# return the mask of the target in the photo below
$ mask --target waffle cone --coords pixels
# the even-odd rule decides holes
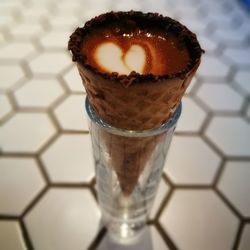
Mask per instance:
[[[111,12],[97,17],[88,23],[85,28],[77,29],[71,37],[69,44],[69,48],[72,52],[74,61],[77,61],[77,66],[88,96],[89,101],[95,113],[103,120],[107,123],[117,128],[128,130],[135,130],[140,131],[159,127],[170,118],[177,108],[199,65],[202,51],[196,39],[196,36],[179,23],[169,18],[165,18],[156,14],[150,14],[145,17],[142,13],[134,12],[120,12],[115,14]],[[171,75],[160,76],[148,75],[140,75],[132,72],[129,76],[121,76],[115,73],[111,74],[101,73],[86,62],[86,58],[82,56],[79,49],[81,45],[81,38],[90,31],[87,31],[95,26],[96,23],[102,23],[116,21],[119,15],[133,17],[138,24],[142,17],[144,24],[155,22],[157,24],[164,25],[173,31],[177,27],[175,32],[183,33],[181,39],[185,41],[190,50],[192,57],[192,62],[181,72]],[[159,141],[164,139],[164,134],[150,137],[139,138],[124,137],[108,133],[104,129],[100,135],[105,142],[105,146],[110,156],[110,167],[115,171],[122,190],[125,195],[129,195],[134,189],[142,172],[144,169],[148,160],[154,152],[155,146]]]
[[[106,122],[114,127],[129,130],[135,130],[139,131],[159,127],[172,116],[180,102],[184,94],[186,89],[189,85],[197,67],[192,71],[183,79],[178,79],[164,80],[157,82],[150,82],[139,84],[134,84],[128,87],[128,88],[114,81],[101,79],[99,77],[78,64],[78,68],[90,102],[95,113],[99,116]],[[115,170],[122,190],[125,195],[129,195],[134,189],[142,172],[144,169],[148,160],[154,152],[155,147],[159,141],[164,140],[165,134],[140,138],[124,137],[109,133],[103,130],[100,135],[105,142],[108,154],[111,156],[110,163],[110,167]]]

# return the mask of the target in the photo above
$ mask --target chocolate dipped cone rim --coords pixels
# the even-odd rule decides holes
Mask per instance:
[[[122,83],[127,86],[135,82],[142,82],[164,80],[176,78],[183,78],[199,64],[201,55],[203,51],[200,46],[197,40],[196,35],[189,30],[184,26],[178,22],[168,17],[165,17],[156,13],[145,13],[133,11],[127,12],[110,12],[98,16],[85,23],[84,27],[76,29],[74,33],[70,37],[68,48],[72,53],[72,59],[87,69],[88,69],[94,73],[99,75],[106,79],[114,80]],[[100,71],[89,63],[86,56],[81,51],[83,40],[88,34],[98,28],[106,26],[114,22],[124,24],[125,20],[129,23],[134,22],[138,28],[146,29],[148,27],[156,27],[160,29],[176,36],[178,40],[184,43],[190,54],[190,60],[186,66],[180,71],[170,74],[161,75],[149,74],[140,74],[133,71],[128,75],[120,75],[116,72],[106,73]]]

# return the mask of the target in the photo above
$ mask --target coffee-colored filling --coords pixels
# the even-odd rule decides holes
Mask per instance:
[[[89,64],[100,71],[106,73],[118,72],[121,75],[128,75],[133,71],[142,74],[146,74],[163,75],[176,73],[184,69],[189,62],[190,58],[187,48],[173,34],[166,34],[161,31],[153,30],[136,30],[128,32],[122,32],[119,28],[115,27],[106,27],[97,29],[87,35],[82,42],[81,52],[85,55]]]

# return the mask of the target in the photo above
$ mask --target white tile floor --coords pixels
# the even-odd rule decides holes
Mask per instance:
[[[0,200],[2,201],[0,204],[0,214],[20,215],[26,207],[30,200],[34,199],[39,192],[46,186],[45,182],[42,177],[37,165],[36,161],[32,158],[20,158],[2,157],[0,160],[0,181],[1,185],[0,194]]]
[[[61,72],[66,66],[70,65],[69,57],[66,53],[60,52],[46,52],[42,53],[37,57],[30,61],[29,65],[31,69],[34,74],[46,74],[55,75]]]
[[[0,120],[4,118],[5,116],[11,112],[12,108],[8,98],[5,94],[0,94],[0,107],[1,105],[0,114]]]
[[[3,124],[0,131],[0,139],[1,137],[0,145],[4,153],[5,152],[31,153],[35,153],[55,134],[56,130],[53,124],[46,113],[17,112],[10,120]]]
[[[85,95],[81,94],[81,95],[77,94],[73,94],[68,97],[60,104],[56,107],[54,111],[55,115],[59,122],[63,130],[83,131],[87,131],[88,130],[88,126],[87,115],[84,110],[84,105]]]
[[[188,137],[174,136],[173,140],[167,157],[165,169],[164,169],[166,173],[172,181],[176,184],[196,185],[203,184],[211,184],[218,169],[221,159],[200,137],[196,136]]]
[[[178,132],[199,132],[200,129],[204,122],[206,117],[206,113],[201,107],[196,104],[194,100],[189,97],[184,96],[182,100],[183,108],[183,113],[178,122],[178,124],[176,130]]]
[[[214,116],[206,132],[206,136],[227,156],[243,156],[250,157],[250,142],[249,138],[250,132],[250,124],[244,119],[238,116],[230,117],[224,117]]]
[[[1,81],[0,90],[7,90],[14,86],[16,82],[24,77],[24,73],[21,67],[17,64],[11,65],[6,65],[2,64],[0,65],[0,69]],[[11,71],[11,75],[10,73]]]
[[[87,183],[91,181],[94,176],[93,170],[94,168],[94,164],[92,154],[92,148],[90,136],[89,134],[66,134],[61,136],[40,156],[43,162],[50,178],[51,182],[62,183]]]
[[[238,71],[236,74],[235,78],[235,82],[248,94],[250,94],[250,86],[249,82],[250,76],[250,72],[248,71]]]
[[[13,221],[1,220],[0,223],[0,238],[1,246],[3,246],[5,250],[25,250],[26,248],[25,242],[24,241],[22,237],[22,233],[20,228],[18,222]]]
[[[160,219],[163,226],[172,239],[175,241],[179,249],[186,249],[190,250],[197,249],[209,250],[214,249],[222,250],[231,249],[239,221],[213,191],[209,190],[178,190],[174,192],[169,204],[163,213]]]
[[[78,92],[82,93],[84,90],[82,82],[80,76],[76,67],[74,66],[73,65],[63,76],[63,78],[68,88],[73,92]]]
[[[208,84],[203,84],[197,92],[197,96],[206,104],[209,109],[215,112],[218,111],[229,111],[236,112],[241,110],[244,100],[244,98],[231,87],[229,86],[231,85],[226,84],[206,83]]]
[[[40,0],[0,0],[0,216],[0,250],[23,250],[27,249],[44,250],[114,250],[118,249],[169,250],[250,250],[250,245],[250,104],[250,73],[250,12],[244,11],[238,0],[160,0],[156,1],[124,0],[78,0],[72,1]],[[67,50],[67,38],[77,26],[82,26],[86,20],[98,14],[111,10],[129,10],[131,9],[158,12],[176,18],[188,26],[197,36],[206,52],[196,76],[183,99],[183,112],[176,131],[176,135],[171,145],[164,172],[150,218],[150,223],[139,243],[125,247],[112,242],[100,225],[100,212],[94,196],[94,168],[91,156],[91,148],[87,117],[84,110],[84,89],[76,68]]]
[[[32,79],[30,80],[25,82],[25,84],[15,91],[14,95],[18,104],[19,107],[23,107],[48,108],[60,97],[64,94],[64,91],[62,87],[59,82],[55,79]],[[50,91],[47,90],[49,89]]]

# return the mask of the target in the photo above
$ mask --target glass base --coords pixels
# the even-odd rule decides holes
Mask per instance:
[[[113,226],[108,229],[108,233],[111,239],[115,242],[119,244],[123,244],[128,245],[134,244],[140,240],[142,234],[143,234],[145,228],[145,224],[143,221],[142,223],[130,224],[123,222],[121,223],[114,223],[111,225]]]
[[[128,196],[123,194],[121,190],[117,184],[116,191],[113,191],[112,204],[109,204],[111,206],[107,206],[108,204],[103,202],[99,202],[102,208],[103,220],[103,224],[106,225],[109,234],[114,241],[119,243],[130,244],[134,244],[134,242],[138,240],[146,224],[147,218],[148,204],[146,203],[144,198],[137,188],[136,188],[132,194]]]

